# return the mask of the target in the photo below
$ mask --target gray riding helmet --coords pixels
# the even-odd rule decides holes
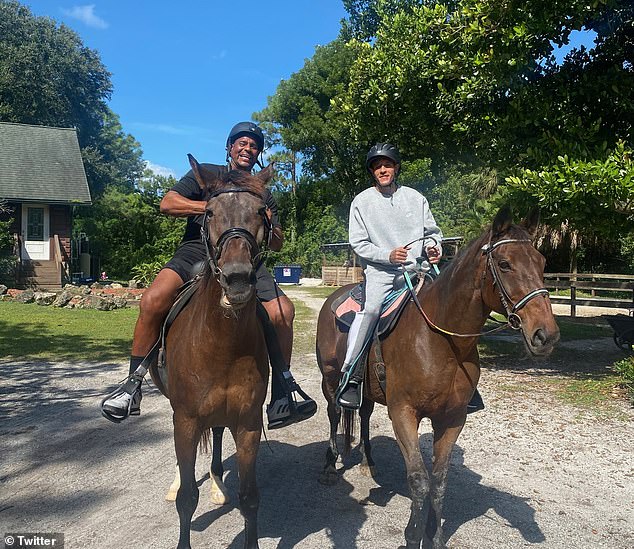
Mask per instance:
[[[366,157],[366,168],[371,174],[370,165],[373,160],[379,157],[386,157],[392,160],[396,163],[400,165],[401,159],[399,151],[397,147],[389,143],[378,143],[371,147]]]

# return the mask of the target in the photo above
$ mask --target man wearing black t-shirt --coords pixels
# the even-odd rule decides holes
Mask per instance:
[[[139,316],[135,327],[130,360],[130,374],[134,373],[159,337],[160,327],[176,298],[180,287],[194,276],[206,258],[206,250],[200,236],[206,204],[203,193],[190,170],[163,198],[160,205],[161,212],[168,215],[188,218],[184,236],[174,256],[162,269],[142,297]],[[269,344],[269,352],[278,349],[280,357],[272,356],[271,363],[275,363],[271,394],[271,402],[267,408],[268,428],[279,428],[310,417],[316,412],[316,403],[299,388],[288,370],[292,351],[294,307],[289,298],[282,292],[265,266],[261,265],[257,271],[256,294],[267,312],[277,334],[279,345]],[[227,140],[227,166],[203,164],[204,169],[220,174],[236,169],[251,172],[264,148],[264,135],[258,126],[249,122],[240,122],[233,127]],[[140,386],[131,394],[123,390],[116,391],[102,401],[102,414],[110,421],[119,422],[131,415],[140,415],[141,390]],[[270,250],[279,251],[283,243],[283,235],[274,198],[267,189],[265,199],[268,214],[273,228],[269,244]],[[304,399],[297,401],[296,392]]]

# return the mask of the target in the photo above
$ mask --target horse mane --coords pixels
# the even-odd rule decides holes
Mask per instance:
[[[258,196],[264,200],[264,195],[266,187],[264,182],[260,178],[242,170],[233,170],[224,173],[217,179],[207,186],[207,196],[220,191],[235,189],[245,190]]]
[[[466,246],[459,251],[455,257],[443,271],[439,275],[438,280],[451,277],[451,273],[463,264],[462,263],[471,259],[474,254],[479,254],[482,247],[490,241],[496,241],[505,238],[523,239],[530,238],[528,231],[521,225],[511,224],[504,233],[492,235],[492,225],[488,226],[486,230],[479,236],[470,241]]]

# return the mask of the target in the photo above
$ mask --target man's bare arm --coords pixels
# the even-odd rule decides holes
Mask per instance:
[[[206,201],[199,201],[188,199],[184,197],[176,191],[168,191],[161,201],[160,206],[161,213],[176,217],[186,217],[186,216],[202,214],[205,212],[206,205]]]

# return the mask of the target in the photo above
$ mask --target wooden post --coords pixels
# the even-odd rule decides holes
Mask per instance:
[[[573,318],[577,317],[576,316],[576,287],[573,283],[570,286],[570,316]]]

